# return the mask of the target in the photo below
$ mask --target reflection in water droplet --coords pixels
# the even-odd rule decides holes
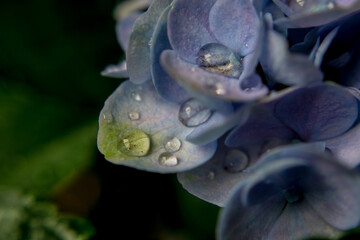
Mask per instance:
[[[129,119],[133,121],[141,119],[140,118],[140,114],[137,112],[131,111],[133,112],[129,112],[128,115]]]
[[[261,89],[263,85],[260,76],[256,74],[255,74],[243,79],[240,83],[240,87],[243,91],[248,92],[256,91],[257,90]]]
[[[113,117],[111,113],[110,112],[106,112],[102,114],[102,117],[105,122],[110,123],[113,121]]]
[[[150,139],[147,134],[142,131],[138,129],[132,128],[130,128],[120,133],[118,137],[118,150],[122,153],[129,156],[135,156],[139,157],[142,156],[146,156],[150,149]]]
[[[210,43],[203,46],[199,51],[197,55],[196,63],[202,68],[208,71],[216,73],[225,75],[231,77],[237,78],[242,74],[243,68],[241,61],[237,57],[229,48],[221,44],[217,43]]]
[[[176,137],[174,137],[169,139],[168,139],[164,141],[164,147],[166,151],[171,153],[176,152],[180,150],[182,144],[180,140]]]
[[[142,99],[141,95],[137,92],[135,91],[133,92],[131,92],[131,97],[136,101],[140,102]]]
[[[231,150],[226,154],[226,155],[224,163],[224,168],[227,172],[234,173],[239,172],[245,169],[248,165],[248,159],[247,155],[243,152],[239,150],[235,149]]]
[[[198,101],[194,99],[190,99],[182,104],[180,107],[178,118],[182,124],[188,127],[195,127],[200,125],[204,123],[209,119],[213,112]]]
[[[163,152],[165,153],[160,154],[159,159],[159,163],[164,166],[171,167],[178,165],[179,162],[176,156],[171,153],[167,152]]]

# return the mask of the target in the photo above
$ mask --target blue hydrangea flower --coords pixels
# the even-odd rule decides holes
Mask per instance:
[[[178,179],[189,192],[207,201],[224,207],[218,228],[218,239],[292,239],[320,234],[335,236],[341,231],[359,226],[360,199],[358,173],[350,169],[360,166],[359,147],[360,142],[359,107],[360,94],[359,49],[360,3],[354,0],[202,0],[138,0],[116,10],[118,18],[116,29],[118,40],[126,56],[126,60],[106,68],[101,74],[111,77],[128,78],[107,100],[99,118],[98,147],[108,161],[144,170],[163,173],[178,173]],[[149,5],[145,13],[140,10]]]

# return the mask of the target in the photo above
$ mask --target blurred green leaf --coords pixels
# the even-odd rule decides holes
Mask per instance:
[[[94,233],[94,229],[87,220],[75,217],[63,217],[59,215],[55,207],[48,203],[35,202],[33,197],[21,194],[20,192],[13,190],[2,188],[0,191],[0,239],[15,240],[23,239],[32,240],[85,240],[90,238]]]

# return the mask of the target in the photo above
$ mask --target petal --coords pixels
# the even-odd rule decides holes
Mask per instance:
[[[129,15],[134,12],[141,10],[143,10],[148,8],[152,0],[125,0],[127,1],[122,1],[118,4],[117,5],[114,11],[114,15],[115,19],[120,20],[127,17]]]
[[[213,35],[209,29],[209,13],[216,0],[204,0],[200,1],[196,0],[178,0],[174,2],[172,9],[169,14],[168,23],[168,31],[170,43],[173,48],[183,59],[193,63],[195,63],[197,54],[201,47],[208,43],[217,42]]]
[[[226,206],[221,212],[219,222],[217,228],[217,235],[219,240],[234,239],[248,239],[267,240],[267,233],[269,233],[275,221],[278,219],[285,204],[285,200],[276,196],[271,198],[265,199],[260,204],[249,206],[244,205],[240,200],[243,196],[242,187],[240,186],[233,194]]]
[[[141,83],[151,79],[150,64],[150,52],[151,38],[157,22],[161,14],[164,10],[173,1],[169,0],[153,0],[151,5],[147,12],[142,15],[136,20],[130,36],[129,43],[127,47],[127,54],[126,58],[128,66],[128,71],[131,81],[135,83]]]
[[[237,171],[232,171],[226,168],[226,157],[230,158],[237,155],[243,156],[240,150],[229,149],[222,144],[220,144],[214,156],[206,163],[192,170],[184,172],[178,174],[178,179],[184,188],[192,194],[208,202],[224,207],[230,195],[231,191],[237,184],[245,179],[250,175],[248,173],[241,170]],[[246,162],[251,160],[245,158],[239,159]],[[246,167],[248,163],[238,163]]]
[[[302,88],[284,97],[275,107],[275,115],[286,125],[292,129],[305,141],[313,141],[322,140],[337,136],[349,129],[357,118],[358,112],[356,99],[350,94],[341,88],[335,85],[323,84],[314,87]]]
[[[332,227],[328,224],[311,208],[307,202],[303,201],[302,202],[293,204],[287,204],[281,215],[277,220],[268,236],[268,240],[287,239],[302,239],[317,236],[322,236],[333,237],[337,236],[340,232]]]
[[[110,65],[105,68],[101,73],[102,76],[116,78],[128,78],[127,68],[126,63],[126,61],[122,61],[115,65]]]
[[[156,27],[152,38],[151,53],[151,70],[153,82],[156,89],[159,94],[167,100],[176,102],[180,103],[190,98],[186,91],[172,78],[164,71],[160,63],[160,55],[162,51],[168,49],[172,49],[168,39],[167,34],[167,20],[169,8],[167,8],[162,14],[158,22]]]
[[[288,45],[284,37],[272,29],[271,17],[266,14],[266,33],[263,39],[264,48],[260,60],[262,66],[265,72],[275,81],[287,85],[306,85],[310,83],[319,82],[322,80],[323,76],[320,70],[314,66],[312,62],[305,55],[289,53]]]
[[[129,15],[122,19],[117,21],[116,28],[115,28],[118,41],[120,44],[121,48],[125,51],[126,51],[131,32],[132,29],[137,18],[143,14],[140,12],[136,12],[129,14]]]
[[[326,142],[326,146],[331,150],[332,154],[340,160],[344,164],[352,168],[359,164],[360,164],[360,150],[359,145],[360,147],[360,125],[358,124],[347,132],[337,137],[330,139]]]
[[[242,147],[248,149],[252,148],[255,149],[259,149],[259,153],[263,153],[276,146],[281,145],[288,142],[295,137],[294,133],[277,119],[274,116],[271,110],[263,106],[258,106],[252,109],[250,116],[245,124],[239,126],[232,130],[226,139],[225,144],[230,147]]]
[[[312,8],[306,9],[302,12],[294,14],[290,13],[290,9],[286,10],[287,7],[283,8],[283,10],[289,13],[292,17],[283,17],[285,18],[275,20],[275,25],[290,28],[306,28],[310,27],[319,26],[335,21],[343,17],[351,14],[355,12],[360,9],[360,2],[353,0],[348,1],[346,0],[343,1],[339,0],[334,3],[334,5],[329,4],[327,0],[325,4],[318,8]],[[285,5],[280,2],[284,0],[273,0],[280,7]],[[290,1],[295,3],[295,0]]]
[[[172,77],[191,94],[198,95],[204,95],[209,96],[215,100],[219,99],[231,101],[249,101],[254,100],[266,94],[268,90],[261,82],[255,88],[250,91],[245,88],[243,89],[239,80],[222,75],[209,72],[197,66],[184,61],[179,58],[174,51],[165,50],[161,55],[161,63],[168,74]]]
[[[195,145],[185,140],[186,136],[194,129],[183,126],[178,119],[179,105],[166,101],[157,94],[151,82],[145,83],[141,85],[136,85],[128,81],[126,81],[112,94],[106,102],[100,116],[100,127],[98,137],[98,144],[100,151],[104,154],[106,159],[114,163],[121,164],[144,170],[164,173],[173,172],[177,172],[191,169],[205,162],[212,157],[216,148],[216,142],[212,142],[206,145],[200,146]]]
[[[235,51],[242,56],[244,56],[255,50],[258,31],[260,23],[256,12],[252,4],[247,0],[218,0],[211,9],[209,18],[210,28],[217,40]]]

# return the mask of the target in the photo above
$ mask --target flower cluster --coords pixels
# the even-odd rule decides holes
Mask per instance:
[[[209,202],[224,207],[220,215],[217,232],[218,239],[295,239],[313,236],[336,236],[342,231],[357,227],[360,223],[360,176],[358,171],[360,162],[360,120],[359,116],[360,84],[360,2],[354,0],[148,0],[134,0],[123,3],[116,11],[118,20],[116,29],[119,41],[126,55],[126,61],[108,67],[101,73],[108,77],[128,78],[107,100],[99,118],[98,147],[109,161],[143,170],[162,173],[178,173],[178,179],[189,192]]]

